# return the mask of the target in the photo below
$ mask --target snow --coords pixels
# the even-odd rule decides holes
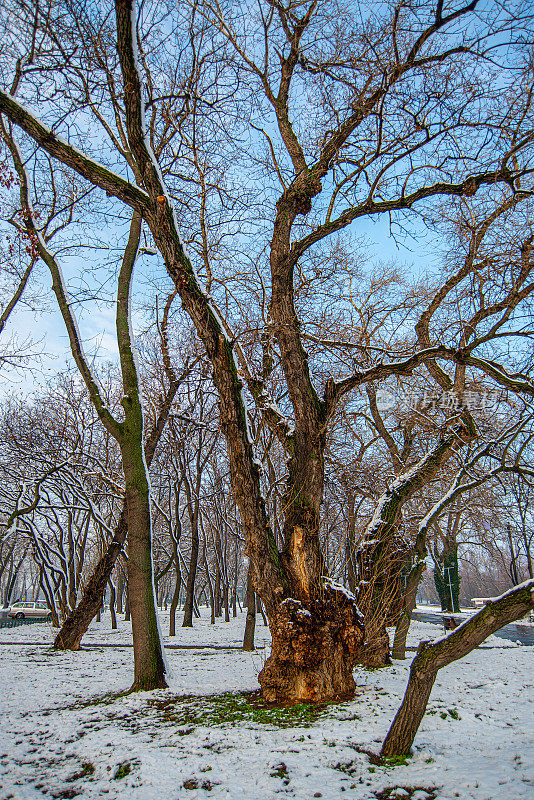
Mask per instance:
[[[55,630],[43,623],[0,630],[0,679],[3,690],[0,706],[0,797],[15,800],[69,797],[139,800],[201,798],[253,800],[274,800],[279,796],[301,800],[320,796],[325,800],[372,800],[387,787],[389,798],[410,797],[414,800],[526,800],[533,797],[534,686],[532,665],[534,650],[492,637],[465,658],[440,671],[415,744],[414,755],[404,766],[373,766],[363,750],[378,750],[399,703],[407,681],[410,659],[378,671],[354,670],[359,692],[353,701],[332,706],[308,727],[279,727],[246,719],[220,724],[173,719],[172,709],[185,710],[188,695],[205,696],[223,692],[256,690],[256,676],[265,659],[269,636],[259,617],[255,638],[263,648],[253,654],[231,649],[167,649],[174,673],[170,690],[96,700],[100,696],[127,690],[133,676],[132,648],[116,646],[132,642],[127,625],[121,620],[118,632],[110,632],[108,614],[101,623],[93,623],[85,641],[89,649],[75,653],[55,653],[50,646]],[[210,627],[206,608],[192,630],[179,628],[177,636],[166,644],[240,646],[245,616]],[[439,625],[412,623],[409,646],[441,634]],[[120,764],[129,764],[130,773],[120,778]],[[162,628],[167,628],[168,615],[161,613]]]

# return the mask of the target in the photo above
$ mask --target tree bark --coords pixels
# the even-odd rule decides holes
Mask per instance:
[[[455,541],[445,538],[443,550],[440,561],[436,566],[434,570],[434,579],[436,590],[439,596],[442,611],[456,613],[460,612],[459,597],[459,591],[460,587],[458,561],[458,547]]]
[[[117,613],[122,614],[123,612],[123,605],[124,583],[124,579],[123,575],[122,570],[119,565],[117,581],[117,602],[116,607]]]
[[[127,580],[126,582],[126,588],[125,611],[125,621],[127,622],[131,621],[130,607],[129,594],[129,585]]]
[[[534,606],[534,580],[530,580],[513,589],[496,599],[488,602],[484,608],[445,637],[433,643],[421,642],[410,670],[410,676],[403,700],[382,746],[381,755],[387,757],[409,754],[416,734],[425,712],[430,694],[438,672],[442,668],[468,654],[489,636],[505,625],[526,615]]]
[[[142,439],[135,430],[130,441],[121,447],[126,486],[125,496],[126,500],[128,568],[129,604],[131,616],[134,647],[134,680],[131,691],[146,691],[167,686],[165,679],[165,668],[157,621],[153,581],[153,571],[151,545],[151,527],[149,485],[142,447]],[[142,424],[142,415],[138,414],[139,424]]]
[[[203,560],[206,577],[206,583],[208,587],[210,607],[210,624],[215,625],[215,609],[214,598],[213,583],[211,578],[207,556],[207,536],[203,528]]]
[[[180,594],[182,579],[180,564],[180,557],[178,549],[182,530],[181,526],[181,522],[179,514],[179,508],[177,508],[176,519],[176,531],[172,537],[173,555],[175,570],[175,584],[170,606],[169,625],[169,636],[176,636],[176,611],[178,606]]]

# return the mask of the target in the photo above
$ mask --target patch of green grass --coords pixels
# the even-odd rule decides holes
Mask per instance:
[[[110,705],[117,700],[129,695],[129,691],[124,691],[115,693],[111,692],[89,698],[86,700],[81,700],[71,705],[66,707],[66,709],[71,710],[82,708],[87,708],[102,705]]]
[[[113,777],[115,780],[119,780],[127,776],[131,771],[131,765],[129,761],[125,761],[120,763],[115,770]]]
[[[394,755],[392,756],[384,757],[384,765],[387,767],[391,767],[404,766],[408,765],[411,756],[407,755]]]
[[[82,762],[82,766],[80,770],[74,773],[66,779],[66,782],[73,782],[80,779],[93,775],[95,771],[94,765],[90,762]]]
[[[199,726],[214,727],[233,726],[244,723],[273,726],[278,728],[307,727],[314,723],[327,710],[325,705],[303,703],[279,705],[269,704],[262,700],[259,692],[229,692],[221,694],[203,697],[188,696],[184,697],[160,697],[147,701],[159,710],[165,720],[185,726]]]

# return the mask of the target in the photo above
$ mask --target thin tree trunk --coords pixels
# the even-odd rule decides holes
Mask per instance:
[[[179,539],[181,535],[181,522],[177,508],[177,529],[175,534],[172,538],[173,552],[173,557],[175,569],[175,584],[170,607],[169,624],[169,636],[176,636],[176,610],[178,606],[182,580],[180,565],[180,561],[178,549],[179,543]]]
[[[256,597],[252,577],[252,572],[250,566],[249,567],[247,577],[247,611],[243,647],[243,651],[255,651],[254,640],[256,617]]]
[[[409,754],[416,734],[425,713],[429,697],[438,672],[442,668],[466,655],[503,626],[526,615],[534,606],[534,580],[530,580],[496,599],[488,602],[484,608],[445,637],[435,643],[421,642],[410,670],[410,676],[403,700],[382,746],[381,755],[387,757]]]
[[[225,622],[230,622],[229,605],[229,590],[228,583],[225,581],[223,584],[223,605],[225,617]]]
[[[169,624],[169,636],[176,636],[176,610],[178,606],[181,586],[181,575],[178,568],[176,575],[176,580],[170,607]]]
[[[414,562],[406,581],[406,587],[404,601],[401,615],[396,627],[392,651],[392,658],[400,660],[405,659],[407,637],[411,621],[411,615],[416,606],[416,600],[419,583],[426,567],[425,560],[426,553],[425,538],[426,530],[417,535],[414,550]]]
[[[459,580],[458,557],[458,547],[455,540],[445,538],[441,560],[436,566],[434,570],[434,580],[436,589],[440,598],[441,610],[452,613],[458,613],[460,609],[459,604]]]
[[[123,605],[124,583],[124,577],[122,571],[119,566],[117,580],[117,600],[116,605],[117,613],[122,614],[123,612]]]
[[[527,538],[527,532],[525,526],[523,526],[522,536],[526,555],[527,560],[527,564],[528,574],[530,578],[534,578],[534,567],[530,545],[530,543]]]
[[[221,615],[221,574],[219,564],[217,559],[217,562],[215,571],[214,586],[214,613],[216,618],[219,618]]]
[[[110,578],[109,582],[110,592],[110,599],[109,606],[111,618],[111,629],[116,631],[117,627],[117,621],[115,608],[116,596],[116,592],[114,584]]]
[[[214,595],[213,586],[209,570],[209,566],[207,558],[206,545],[206,536],[204,532],[203,553],[203,558],[204,564],[207,583],[209,591],[210,601],[210,611],[211,613],[210,624],[215,625],[215,614]]]
[[[187,579],[185,603],[184,608],[184,615],[182,627],[193,627],[193,612],[195,601],[194,595],[198,561],[199,545],[199,540],[198,525],[193,525],[191,532],[191,550],[189,567]]]
[[[129,594],[129,585],[127,580],[126,582],[126,588],[125,611],[125,622],[127,622],[131,621],[130,607]]]
[[[237,537],[234,540],[234,572],[232,604],[232,614],[233,618],[237,618],[237,596],[238,574],[238,552]]]
[[[53,627],[59,628],[59,620],[53,592],[50,586],[47,575],[42,567],[40,567],[39,574],[39,584],[47,601],[47,603],[51,613],[52,623]]]

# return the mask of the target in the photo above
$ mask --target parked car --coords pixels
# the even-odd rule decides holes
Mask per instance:
[[[43,618],[49,619],[51,616],[50,611],[46,603],[42,601],[32,602],[34,601],[19,601],[10,606],[8,616],[16,619]]]

